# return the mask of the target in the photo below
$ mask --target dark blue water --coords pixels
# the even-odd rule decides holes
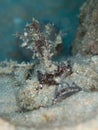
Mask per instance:
[[[67,32],[67,36],[66,34],[63,38],[65,51],[63,51],[63,55],[67,55],[70,54],[70,47],[75,35],[77,29],[78,23],[78,18],[80,5],[81,6],[85,0],[0,0],[0,61],[2,61],[6,59],[11,59],[19,61],[24,61],[22,60],[29,61],[30,59],[30,57],[27,51],[23,51],[19,46],[17,41],[14,37],[13,34],[15,34],[17,32],[22,31],[26,23],[30,23],[31,22],[33,17],[37,19],[42,22],[46,22],[49,21],[55,24],[57,27],[58,28],[64,32]]]

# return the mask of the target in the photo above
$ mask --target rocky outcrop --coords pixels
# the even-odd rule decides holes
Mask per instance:
[[[89,55],[98,55],[98,0],[87,0],[81,8],[80,19],[80,23],[76,36],[75,40],[73,44],[72,50],[73,54],[82,53],[80,54]]]

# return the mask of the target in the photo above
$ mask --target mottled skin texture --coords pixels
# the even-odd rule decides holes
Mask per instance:
[[[52,57],[55,53],[56,50],[57,52],[57,46],[62,44],[62,37],[61,32],[57,32],[53,25],[51,24],[47,24],[42,27],[38,21],[34,19],[33,19],[32,23],[26,26],[22,35],[21,33],[17,34],[16,35],[23,41],[22,46],[23,47],[25,47],[29,49],[33,52],[32,54],[34,59],[38,58],[39,64],[34,66],[36,67],[32,69],[35,70],[25,82],[24,87],[21,91],[21,87],[20,90],[18,92],[18,96],[17,101],[20,103],[18,103],[21,109],[26,110],[32,110],[37,109],[41,107],[45,107],[50,106],[59,101],[66,98],[75,93],[80,91],[81,89],[77,85],[73,83],[71,84],[67,84],[63,79],[72,74],[72,68],[70,62],[71,61],[64,62],[66,63],[62,62],[61,63],[52,61]]]

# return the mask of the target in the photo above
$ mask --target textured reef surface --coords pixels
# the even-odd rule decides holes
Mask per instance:
[[[7,61],[0,62],[0,130],[35,130],[51,130],[49,129],[56,130],[82,130],[80,129],[87,130],[98,129],[98,68],[98,57],[97,53],[92,53],[97,51],[97,48],[91,47],[89,52],[86,47],[84,50],[84,44],[80,43],[79,45],[78,41],[84,42],[84,37],[86,37],[85,44],[89,47],[88,43],[95,43],[94,40],[98,39],[96,27],[97,25],[96,19],[97,21],[96,7],[98,4],[97,0],[94,0],[92,5],[92,0],[85,3],[81,9],[80,20],[81,21],[73,47],[73,52],[77,54],[66,59],[64,58],[58,61],[54,60],[54,56],[61,52],[63,47],[62,44],[63,43],[62,36],[62,32],[57,30],[53,24],[45,23],[47,24],[39,24],[41,23],[34,18],[31,24],[27,24],[23,32],[15,34],[22,42],[21,47],[31,50],[33,62],[24,63],[26,62],[19,63],[12,61],[7,62]],[[88,39],[88,30],[86,35],[80,39],[80,35],[79,35],[82,30],[81,23],[86,22],[82,26],[86,26],[88,19],[92,20],[89,24],[89,29],[92,28],[92,23],[95,22],[92,31],[93,34]],[[75,50],[74,48],[77,43],[80,47]],[[93,12],[94,9],[95,11],[94,13],[90,13],[89,11]],[[96,35],[96,38],[91,38]],[[81,13],[85,10],[83,14]],[[88,4],[88,8],[86,7]],[[95,20],[94,22],[93,17]]]
[[[78,29],[77,33],[73,46],[73,54],[80,53],[84,55],[98,55],[98,1],[96,0],[92,1],[94,0],[89,0],[85,3],[84,4],[81,9],[80,20],[80,25]]]

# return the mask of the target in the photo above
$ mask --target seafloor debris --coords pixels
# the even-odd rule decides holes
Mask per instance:
[[[23,34],[21,33],[17,34],[17,35],[23,42],[22,47],[25,47],[31,50],[32,50],[33,56],[32,56],[35,61],[39,61],[39,63],[35,65],[35,66],[33,69],[31,75],[29,72],[29,78],[26,78],[22,88],[19,88],[18,93],[17,99],[19,107],[23,110],[30,110],[37,109],[37,108],[49,106],[55,103],[56,102],[66,98],[71,95],[81,90],[76,84],[71,84],[71,85],[65,82],[64,79],[71,74],[72,74],[72,69],[70,61],[62,62],[61,63],[52,61],[52,56],[55,55],[55,51],[57,51],[57,47],[58,45],[62,45],[62,37],[61,32],[57,31],[54,26],[55,25],[49,24],[47,24],[43,26],[39,24],[40,23],[36,20],[34,18],[32,24],[27,25],[25,29],[24,30]]]

